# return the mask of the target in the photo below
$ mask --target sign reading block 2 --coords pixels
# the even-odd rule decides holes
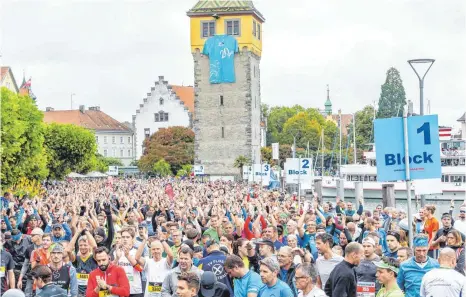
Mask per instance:
[[[408,133],[410,180],[419,179],[441,178],[441,171],[440,150],[438,126],[438,115],[429,115],[427,116],[415,116],[407,118]],[[377,170],[377,177],[378,181],[389,181],[406,180],[406,175],[404,143],[403,118],[378,119],[374,121],[375,139]]]

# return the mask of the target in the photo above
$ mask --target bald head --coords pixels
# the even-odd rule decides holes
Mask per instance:
[[[447,247],[442,249],[441,249],[438,261],[441,267],[450,268],[454,268],[456,265],[457,260],[456,257],[456,252],[452,249]]]

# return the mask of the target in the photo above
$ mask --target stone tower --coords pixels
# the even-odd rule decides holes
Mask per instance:
[[[251,1],[213,1],[201,0],[186,14],[190,17],[191,49],[194,61],[194,84],[195,90],[193,127],[195,134],[195,163],[204,165],[204,173],[213,176],[239,176],[239,169],[233,166],[235,159],[239,156],[245,156],[254,163],[260,163],[261,115],[260,72],[260,63],[262,48],[262,25],[265,20],[261,13],[256,9]],[[219,66],[225,57],[231,59],[228,68],[229,74],[225,73],[226,66]],[[235,43],[236,50],[220,47]],[[234,72],[233,80],[229,75]],[[218,53],[218,60],[213,60]]]

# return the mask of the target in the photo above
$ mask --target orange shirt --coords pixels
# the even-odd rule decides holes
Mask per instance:
[[[429,242],[430,242],[439,229],[439,224],[438,220],[434,217],[430,218],[432,219],[427,219],[424,225],[424,229],[427,233],[429,238]],[[430,247],[429,250],[433,250],[438,249],[438,247]]]
[[[37,262],[41,265],[48,265],[50,262],[50,253],[42,248],[34,250],[31,256],[31,262]]]

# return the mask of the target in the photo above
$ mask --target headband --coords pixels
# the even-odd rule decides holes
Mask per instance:
[[[383,261],[379,261],[381,262],[375,262],[373,263],[377,266],[376,267],[384,269],[388,269],[398,274],[399,270],[400,269],[394,266],[390,265],[387,263]]]

